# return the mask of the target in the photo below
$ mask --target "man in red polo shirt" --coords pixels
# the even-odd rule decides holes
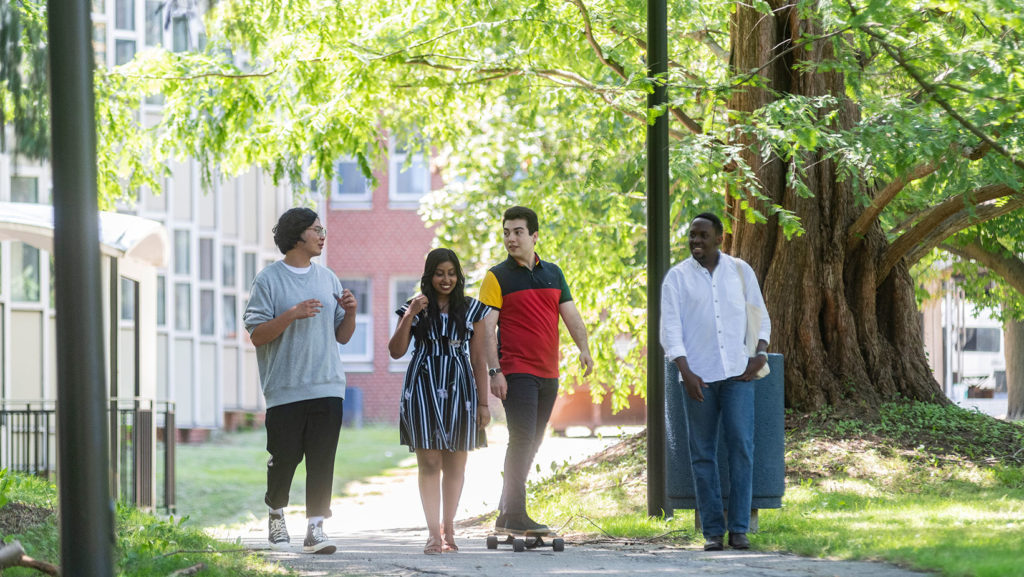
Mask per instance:
[[[484,318],[489,336],[498,328],[497,341],[488,344],[488,361],[491,392],[503,401],[509,432],[509,439],[504,466],[504,479],[499,516],[495,524],[496,530],[542,534],[550,531],[548,527],[531,519],[527,513],[525,484],[535,455],[543,438],[558,391],[559,361],[559,316],[563,321],[578,349],[585,376],[590,375],[594,364],[589,349],[586,329],[561,269],[553,263],[541,260],[533,250],[538,238],[538,219],[534,210],[517,206],[506,210],[503,219],[503,235],[508,258],[488,271],[481,287],[480,301],[498,311]]]

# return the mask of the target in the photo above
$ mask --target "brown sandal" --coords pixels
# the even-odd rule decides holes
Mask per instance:
[[[455,542],[454,538],[450,538],[446,535],[444,538],[443,550],[447,553],[455,553],[459,551],[459,548]]]
[[[441,539],[438,537],[429,537],[423,552],[427,555],[437,555],[442,553],[443,549],[443,545]]]

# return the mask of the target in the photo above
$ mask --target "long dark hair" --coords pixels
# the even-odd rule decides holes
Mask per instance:
[[[420,289],[422,293],[428,298],[427,317],[427,322],[418,322],[414,332],[415,337],[421,340],[426,337],[428,329],[431,325],[440,327],[441,315],[437,294],[434,289],[432,282],[432,278],[439,265],[446,262],[451,262],[455,269],[457,277],[456,285],[449,296],[449,304],[448,313],[450,322],[455,323],[456,333],[459,339],[464,340],[466,333],[465,321],[468,308],[465,295],[465,277],[459,260],[455,252],[446,248],[438,248],[429,252],[426,258]]]

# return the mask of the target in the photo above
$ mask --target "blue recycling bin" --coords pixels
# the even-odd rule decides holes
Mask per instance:
[[[363,391],[357,387],[347,386],[343,404],[343,426],[350,428],[362,428],[363,424]]]
[[[783,355],[770,353],[767,360],[771,370],[769,375],[755,382],[755,417],[751,531],[757,531],[757,509],[780,508],[785,488],[785,446],[784,369]],[[675,509],[694,509],[696,525],[700,529],[700,523],[688,444],[688,429],[683,404],[683,389],[678,369],[674,362],[666,360],[665,392],[666,442],[666,516],[670,516]],[[728,455],[724,438],[720,433],[718,459],[724,504],[728,509],[729,479]]]

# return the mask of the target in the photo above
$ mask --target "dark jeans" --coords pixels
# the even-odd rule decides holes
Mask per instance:
[[[306,457],[306,517],[331,517],[331,501],[335,458],[343,415],[343,399],[336,397],[326,397],[276,406],[266,410],[267,450],[270,454],[267,466],[267,492],[264,500],[272,510],[288,506],[290,489],[296,467]]]
[[[509,438],[504,465],[503,490],[499,507],[503,515],[514,516],[526,515],[526,481],[536,453],[543,438],[558,393],[558,380],[554,378],[542,378],[527,374],[510,374],[505,378],[508,386],[506,398],[503,402],[508,426]]]

